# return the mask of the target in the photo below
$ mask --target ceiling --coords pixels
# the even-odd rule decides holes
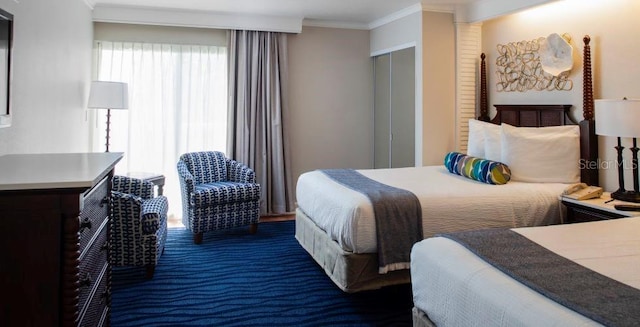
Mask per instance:
[[[129,7],[147,9],[178,10],[182,11],[224,14],[269,16],[278,17],[291,17],[300,18],[309,21],[316,21],[337,22],[355,24],[368,24],[421,3],[423,8],[453,12],[457,5],[463,5],[483,0],[333,0],[89,0],[95,7]]]

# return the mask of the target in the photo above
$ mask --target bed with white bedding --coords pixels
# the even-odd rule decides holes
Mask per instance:
[[[514,168],[523,163],[530,165],[526,169],[512,170],[514,176],[519,173],[524,181],[512,180],[502,185],[490,185],[451,173],[443,166],[410,167],[404,168],[356,170],[371,180],[412,192],[420,203],[423,238],[439,233],[495,227],[509,228],[555,224],[562,222],[563,212],[559,197],[570,182],[584,181],[585,168],[581,172],[577,164],[580,160],[596,160],[592,157],[582,158],[580,148],[588,145],[593,129],[583,129],[582,121],[581,128],[566,126],[572,132],[571,141],[563,141],[566,137],[563,131],[542,144],[529,138],[531,132],[547,135],[548,129],[503,127],[497,130],[512,134],[506,140],[517,139],[517,142],[503,142],[499,146],[504,153],[519,152],[518,159],[513,161]],[[299,177],[296,189],[297,200],[295,237],[301,245],[316,261],[339,288],[346,292],[354,292],[410,282],[409,270],[399,270],[382,273],[378,263],[376,220],[369,197],[346,186],[319,170],[305,173]],[[542,123],[554,126],[565,124],[570,105],[518,105],[498,107],[495,123],[502,122],[534,127]],[[563,167],[568,162],[576,168],[570,173]],[[555,173],[562,183],[545,178]],[[537,173],[539,182],[531,179],[528,173]],[[559,143],[567,143],[567,149],[560,147]],[[553,155],[543,158],[546,154],[556,151]],[[411,247],[406,250],[407,258]],[[488,126],[501,126],[483,123]]]
[[[448,173],[442,166],[429,167],[373,170],[358,170],[366,177],[410,191],[417,196],[421,207],[423,236],[427,237],[437,233],[491,227],[515,227],[545,225],[560,222],[562,218],[562,207],[558,198],[566,186],[541,178],[538,182],[526,175],[527,169],[512,169],[512,180],[504,185],[487,185]],[[355,292],[411,282],[409,270],[397,270],[380,274],[377,246],[375,218],[366,197],[331,180],[317,170],[299,176],[296,192],[297,201],[295,237],[301,245],[325,271],[335,284],[345,292]],[[526,137],[518,142],[505,143],[482,140],[469,133],[469,148],[486,150],[480,157],[495,160],[490,154],[501,158],[503,153],[513,158],[513,166],[517,168],[525,164],[543,174],[565,173],[564,165],[548,164],[546,152],[555,153],[556,159],[566,152],[565,164],[574,165],[579,160],[578,180],[591,185],[598,185],[597,157],[598,150],[593,117],[593,103],[590,70],[584,84],[583,120],[579,124],[579,144],[572,148],[558,148],[553,141],[542,144],[528,143]],[[490,120],[487,103],[486,68],[482,54],[479,120],[497,125],[506,124],[522,127],[537,127],[575,125],[569,114],[571,105],[538,105],[534,104],[496,105],[496,116]],[[585,71],[591,68],[588,41],[585,36]],[[483,135],[496,137],[495,128],[483,128]],[[518,173],[526,183],[515,182]],[[502,134],[496,136],[502,141]],[[577,151],[577,157],[572,156]]]
[[[526,286],[481,258],[459,243],[446,237],[433,237],[414,244],[411,255],[411,272],[414,303],[413,317],[415,326],[601,326],[602,324],[559,303]],[[573,224],[511,229],[517,233],[553,252],[589,269],[640,291],[640,216],[612,220]],[[640,301],[632,302],[627,298],[626,305],[632,309],[618,314],[624,317],[640,313]],[[608,297],[612,297],[611,289],[607,289]]]
[[[559,198],[569,182],[552,182],[548,180],[519,182],[512,180],[503,185],[489,185],[451,173],[443,166],[356,170],[371,180],[412,192],[420,202],[423,237],[428,237],[438,233],[494,227],[521,227],[562,223],[563,211]],[[297,181],[296,238],[301,245],[316,261],[339,288],[346,292],[354,292],[410,282],[410,275],[407,269],[381,273],[377,249],[376,222],[371,203],[365,195],[344,185],[320,171],[311,171],[301,175]],[[543,121],[552,125],[562,125],[570,107],[565,105],[533,106],[519,105],[499,109],[497,118],[511,117],[510,124],[527,122],[525,118],[532,113],[536,124]],[[569,180],[580,181],[580,172],[577,163],[580,159],[581,133],[576,125],[573,130],[575,141],[570,148],[556,151],[555,158],[563,162],[571,162],[576,168]],[[542,162],[533,166],[548,170],[537,172],[543,176],[554,171],[566,172],[561,167],[533,154],[526,162]],[[526,144],[515,142],[518,149],[544,149],[536,143]],[[553,119],[538,119],[550,113]],[[555,140],[546,142],[555,146],[559,142]],[[532,130],[519,128],[517,133]],[[408,257],[410,247],[406,251]]]
[[[546,225],[560,223],[563,209],[558,197],[568,185],[561,183],[527,183],[514,181],[499,186],[481,183],[451,173],[443,166],[405,167],[404,168],[357,170],[365,176],[385,184],[411,191],[418,197],[422,210],[423,236],[426,238],[438,233],[496,227],[517,227]],[[339,183],[317,170],[303,174],[297,182],[298,207],[308,216],[315,217],[314,223],[323,230],[346,251],[354,253],[376,253],[376,227],[372,205],[366,196]]]

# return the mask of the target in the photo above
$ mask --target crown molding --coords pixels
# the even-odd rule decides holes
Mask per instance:
[[[294,33],[300,33],[302,28],[302,18],[294,17],[263,16],[253,15],[243,15],[197,11],[193,11],[174,9],[163,9],[139,7],[119,6],[106,6],[98,5],[93,8],[93,22],[141,24],[205,28],[232,29],[266,31]]]
[[[359,30],[369,30],[369,25],[365,23],[356,23],[348,22],[332,21],[322,20],[308,19],[304,19],[302,23],[303,26],[319,27],[328,28],[354,29]]]
[[[228,29],[255,30],[294,33],[300,33],[303,26],[366,30],[371,30],[416,13],[424,11],[454,13],[456,23],[475,23],[559,0],[511,0],[507,2],[503,0],[480,0],[463,5],[447,5],[427,4],[420,2],[381,18],[368,23],[362,23],[309,19],[298,17],[246,15],[178,9],[165,9],[145,7],[96,5],[96,0],[82,0],[93,12],[93,21],[100,22],[157,25],[190,27]]]
[[[413,5],[401,10],[384,17],[371,22],[368,25],[368,29],[371,30],[381,26],[392,22],[410,15],[422,11],[422,3],[417,3]]]
[[[460,6],[456,11],[456,21],[464,23],[473,23],[480,22],[527,9],[537,6],[558,1],[560,0],[512,0],[508,1],[498,0],[478,0],[480,1],[473,2],[465,6]]]

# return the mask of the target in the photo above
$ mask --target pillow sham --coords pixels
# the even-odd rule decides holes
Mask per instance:
[[[457,152],[450,152],[445,156],[444,163],[449,172],[469,178],[484,183],[498,185],[505,184],[511,179],[511,172],[508,166],[503,163],[475,157]]]
[[[467,151],[467,155],[482,158],[486,158],[485,152],[486,150],[486,145],[485,138],[486,130],[489,130],[499,135],[500,131],[500,126],[495,124],[490,123],[474,119],[470,119],[468,122],[468,132]]]
[[[484,148],[485,152],[483,158],[494,161],[500,162],[502,159],[501,141],[501,137],[502,125],[491,124],[495,127],[485,128],[484,131]]]
[[[467,155],[478,157],[484,157],[484,122],[473,119],[469,119],[468,122],[468,130],[467,151]]]
[[[512,173],[511,178],[515,181],[546,183],[575,183],[580,182],[580,133],[578,125],[546,127],[516,127],[506,124],[502,124],[501,142],[502,162],[509,166]]]

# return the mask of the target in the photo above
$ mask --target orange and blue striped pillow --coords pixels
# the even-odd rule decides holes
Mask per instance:
[[[500,162],[493,161],[486,159],[479,158],[456,152],[450,152],[445,156],[444,163],[449,172],[463,176],[484,183],[498,185],[505,184],[511,179],[511,172],[508,166]]]

